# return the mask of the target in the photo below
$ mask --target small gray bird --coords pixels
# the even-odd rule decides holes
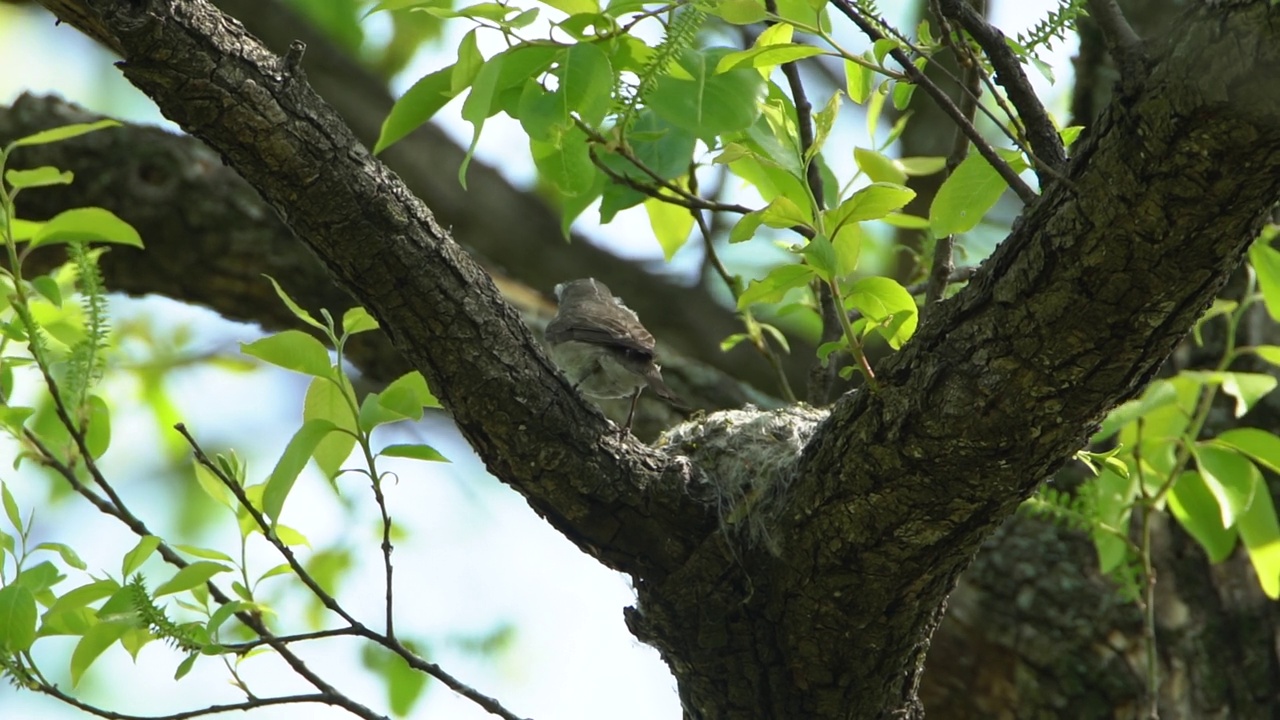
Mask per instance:
[[[608,287],[591,277],[562,283],[554,288],[559,303],[557,313],[546,329],[545,335],[552,357],[576,389],[593,398],[616,398],[632,396],[631,409],[622,433],[630,429],[638,397],[646,385],[661,397],[679,407],[685,406],[663,381],[655,357],[655,339],[643,326],[636,314],[611,293]]]

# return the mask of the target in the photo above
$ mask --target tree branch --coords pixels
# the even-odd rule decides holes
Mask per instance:
[[[669,571],[714,528],[714,518],[686,492],[691,468],[619,437],[596,408],[573,391],[537,345],[515,312],[500,297],[486,273],[460,248],[399,179],[366,151],[326,103],[242,28],[202,1],[158,0],[144,4],[115,0],[92,3],[92,11],[111,29],[124,52],[123,72],[178,124],[213,147],[288,220],[298,237],[326,262],[331,273],[377,318],[399,351],[422,372],[455,419],[460,430],[494,474],[522,493],[539,512],[587,552],[621,571],[659,576]],[[637,556],[636,547],[661,549],[651,555]]]
[[[1004,34],[985,20],[966,0],[939,0],[938,5],[944,15],[957,21],[985,52],[995,71],[995,79],[1005,90],[1025,127],[1027,140],[1035,156],[1053,170],[1060,171],[1066,166],[1066,156],[1064,146],[1050,117],[1031,86],[1019,60],[1007,43]],[[1042,190],[1056,178],[1041,171],[1038,175]]]
[[[940,87],[914,65],[905,53],[895,46],[889,53],[902,67],[909,78],[926,92],[966,135],[978,151],[1007,183],[1025,205],[1031,205],[1038,196],[997,153],[972,123],[966,120],[963,113]],[[884,36],[846,0],[832,0],[831,4],[852,21],[869,38],[875,42]]]
[[[1142,41],[1130,25],[1115,0],[1086,0],[1090,15],[1097,24],[1122,76],[1127,79],[1145,64],[1146,59]]]

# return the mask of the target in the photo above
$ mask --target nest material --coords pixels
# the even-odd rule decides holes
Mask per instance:
[[[776,519],[785,507],[787,490],[793,478],[796,460],[820,421],[827,417],[828,411],[803,405],[795,405],[765,412],[749,405],[742,409],[717,412],[672,428],[659,439],[657,448],[670,454],[687,456],[702,472],[703,479],[712,486],[722,533],[740,538],[750,548],[762,547],[775,556],[780,554],[780,542],[773,530]]]

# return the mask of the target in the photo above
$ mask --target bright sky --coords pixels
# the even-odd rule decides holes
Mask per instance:
[[[393,510],[413,531],[396,549],[399,630],[430,643],[431,659],[523,716],[567,720],[679,718],[673,680],[654,650],[635,642],[622,623],[622,609],[635,601],[627,580],[581,553],[537,517],[518,496],[491,479],[447,421],[437,416],[416,429],[455,462],[451,465],[399,465],[400,482],[388,488]],[[9,103],[21,91],[50,92],[123,119],[156,122],[156,110],[121,78],[108,57],[68,27],[57,27],[29,5],[0,4],[0,67],[0,102]],[[199,436],[234,445],[251,463],[251,477],[264,477],[298,421],[304,382],[275,370],[241,374],[201,368],[176,374],[170,386],[183,420]],[[178,658],[156,642],[142,651],[136,667],[117,646],[100,659],[81,686],[86,699],[119,711],[155,714],[239,699],[216,660],[202,659],[188,678],[170,681]],[[378,626],[381,576],[375,538],[377,512],[364,488],[346,493],[355,505],[344,510],[315,476],[302,480],[303,494],[291,497],[284,520],[322,547],[352,526],[370,550],[342,596],[361,617]],[[113,417],[114,445],[105,464],[130,503],[159,526],[174,493],[155,454],[160,432],[144,409]],[[119,575],[118,557],[137,540],[98,514],[64,504],[38,511],[36,521],[48,537],[76,546],[91,568]],[[117,302],[116,318],[149,317],[163,335],[186,323],[197,328],[196,352],[234,352],[235,342],[252,340],[257,332],[169,302]],[[355,643],[316,644],[303,651],[316,670],[373,707],[384,707],[380,685],[360,668]],[[529,178],[529,170],[510,163],[525,150],[512,125],[490,121],[481,144],[478,158],[502,163],[515,179]],[[0,684],[0,716],[17,719],[84,717],[56,703]],[[648,260],[661,257],[642,216],[596,233],[621,253]],[[516,625],[515,646],[495,663],[464,650],[457,640],[490,632],[502,622]],[[414,717],[462,719],[491,717],[440,687],[434,687]],[[994,20],[1011,35],[1044,14],[1056,1],[996,1]],[[243,668],[258,691],[303,691],[271,657],[247,661]],[[25,509],[46,504],[45,482],[27,474],[5,477]],[[199,537],[185,536],[182,528],[158,528],[171,539],[234,548],[235,529],[226,521]],[[41,640],[39,658],[62,679],[72,642]],[[107,388],[114,407],[137,406],[136,386],[125,380]],[[1049,57],[1061,80],[1070,78],[1070,47],[1063,44]],[[297,708],[256,711],[252,719],[303,717]],[[416,67],[431,69],[453,61],[453,49],[446,42],[445,58],[424,56]],[[470,127],[445,115],[444,125],[459,137],[470,138]],[[336,710],[307,708],[306,718],[349,717]],[[161,579],[167,570],[155,563],[143,569]],[[280,614],[287,623],[300,609],[285,607]],[[1033,72],[1031,79],[1043,89],[1047,83]],[[85,582],[74,578],[62,590]]]

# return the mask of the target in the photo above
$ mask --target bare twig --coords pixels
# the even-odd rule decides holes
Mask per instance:
[[[284,644],[289,644],[306,641],[333,637],[350,636],[357,636],[356,632],[350,627],[345,627],[298,634],[275,636],[272,641]],[[267,645],[266,641],[261,639],[239,643],[219,643],[220,647],[238,655],[242,655],[256,648]]]
[[[387,720],[383,716],[341,694],[312,670],[295,654],[277,640],[260,619],[247,612],[236,612],[237,619],[259,636],[299,675],[319,690],[321,695],[333,698],[329,703],[338,706],[365,720]],[[111,501],[95,493],[79,480],[74,469],[61,461],[31,431],[25,431],[25,438],[40,454],[39,461],[66,479],[73,489],[106,515],[116,518],[139,537],[154,535],[121,501]],[[163,540],[157,547],[157,551],[165,562],[181,569],[189,564]],[[211,580],[205,583],[211,597],[221,606],[233,600]],[[96,483],[105,489],[111,487],[95,465],[90,465],[89,470]],[[84,446],[83,434],[72,426],[67,428],[79,446]],[[113,491],[108,495],[119,498]]]
[[[957,21],[985,52],[995,71],[995,79],[1005,90],[1010,101],[1016,109],[1025,128],[1027,140],[1036,156],[1050,167],[1060,171],[1066,164],[1065,148],[1049,115],[1032,88],[1019,60],[1007,43],[1004,34],[991,24],[966,0],[938,0],[938,5],[944,15]],[[1041,188],[1047,187],[1051,177],[1041,172],[1039,176]]]
[[[700,211],[690,210],[703,239],[708,264],[712,267],[729,289],[736,302],[740,294],[741,286],[720,259],[713,243],[713,229]],[[751,342],[768,363],[778,379],[779,388],[784,400],[789,403],[793,403],[797,400],[775,349],[769,343],[768,337],[761,333],[759,342]],[[691,191],[697,193],[697,184],[696,175],[691,167],[689,175]],[[742,312],[744,323],[751,323],[756,321],[746,315],[751,311],[747,309]]]
[[[59,700],[86,713],[109,720],[185,720],[230,712],[241,712],[266,707],[290,704],[317,704],[340,705],[337,701],[340,696],[333,696],[323,693],[304,694],[264,698],[255,698],[237,703],[211,705],[201,709],[154,716],[145,716],[109,711],[84,702],[61,691],[57,686],[46,683],[39,683],[34,689]]]
[[[979,102],[980,84],[983,74],[979,59],[970,52],[966,43],[957,42],[953,35],[946,15],[940,13],[944,32],[944,41],[952,45],[957,60],[964,68],[964,80],[961,85],[960,108],[965,117],[972,123]],[[926,283],[925,298],[926,306],[941,300],[954,270],[954,235],[947,235],[937,239],[934,247],[933,260]],[[952,147],[946,162],[946,172],[948,177],[968,154],[968,140],[958,126],[954,133]]]
[[[506,720],[522,720],[507,709],[496,699],[483,694],[453,676],[438,665],[428,662],[406,647],[393,635],[376,632],[353,617],[320,585],[300,563],[290,548],[280,540],[272,530],[267,518],[250,502],[242,487],[224,473],[204,452],[184,424],[178,423],[175,428],[191,446],[197,462],[214,474],[233,494],[262,531],[264,536],[285,559],[290,568],[326,608],[332,611],[348,623],[353,634],[375,642],[397,654],[412,667],[439,680],[455,692],[472,701],[485,710]],[[276,641],[271,647],[284,646]]]
[[[1037,195],[997,153],[972,123],[967,121],[961,111],[942,89],[915,66],[901,49],[893,48],[889,53],[902,67],[912,82],[920,86],[957,125],[974,145],[977,150],[1007,183],[1010,187],[1027,206],[1037,200]],[[874,41],[884,37],[882,33],[846,0],[831,0],[831,4],[860,28],[864,34]]]

